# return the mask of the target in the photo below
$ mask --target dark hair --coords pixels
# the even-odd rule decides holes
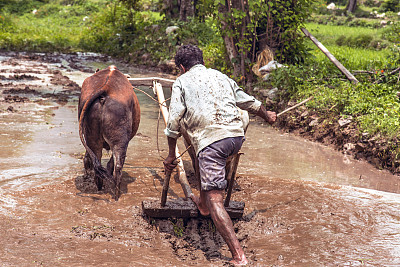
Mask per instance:
[[[179,68],[181,64],[186,70],[188,70],[192,67],[197,64],[200,64],[204,65],[203,54],[203,53],[197,46],[191,45],[184,45],[179,48],[175,56],[175,65]]]

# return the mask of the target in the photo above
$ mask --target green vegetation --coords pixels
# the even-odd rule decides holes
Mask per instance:
[[[389,140],[396,139],[400,128],[399,120],[400,104],[397,94],[400,89],[398,79],[399,72],[389,73],[397,66],[398,58],[398,49],[395,42],[387,37],[388,31],[392,33],[397,28],[397,24],[392,25],[390,29],[380,29],[343,26],[336,26],[311,23],[307,23],[306,27],[346,68],[355,74],[360,83],[355,85],[346,80],[344,76],[320,50],[309,41],[308,45],[312,56],[304,64],[278,70],[271,76],[271,86],[284,88],[286,91],[282,98],[303,99],[310,96],[314,96],[314,100],[307,103],[308,107],[325,116],[338,117],[351,117],[358,122],[360,133],[367,133],[371,136],[375,135],[384,136]],[[384,47],[379,47],[370,44],[374,41],[388,44]]]
[[[375,83],[361,83],[354,85],[342,79],[336,78],[330,78],[320,73],[321,69],[292,67],[280,70],[274,75],[273,84],[286,89],[292,99],[304,99],[310,96],[314,96],[314,99],[307,104],[309,108],[317,111],[321,114],[327,115],[333,118],[338,117],[347,117],[351,116],[358,121],[361,133],[367,133],[371,136],[378,134],[387,138],[392,139],[396,137],[400,129],[399,119],[400,109],[400,105],[397,93],[399,86],[389,86],[383,83],[379,84]],[[302,78],[298,77],[300,73],[307,75]]]
[[[82,50],[79,46],[80,41],[84,36],[84,30],[90,23],[88,15],[94,12],[98,12],[101,7],[100,3],[90,2],[86,2],[82,5],[62,5],[55,3],[46,4],[36,1],[16,1],[10,1],[10,4],[3,7],[0,16],[0,25],[2,25],[0,32],[0,49],[18,51],[22,50],[26,51],[47,52],[57,51],[62,52],[69,52]]]
[[[380,49],[388,47],[386,46],[377,47],[370,43],[379,42],[382,44],[386,41],[383,36],[385,32],[385,29],[381,28],[353,27],[345,26],[328,25],[313,23],[307,23],[306,28],[321,42],[326,46],[335,44],[340,46],[343,45],[350,45],[358,48],[360,47],[365,48]]]

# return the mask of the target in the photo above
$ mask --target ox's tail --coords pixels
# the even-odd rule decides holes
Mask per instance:
[[[95,174],[96,175],[102,179],[106,179],[115,183],[113,179],[108,174],[106,169],[102,166],[100,161],[97,157],[93,151],[87,144],[85,136],[83,132],[83,123],[88,110],[89,110],[94,101],[100,97],[101,96],[105,94],[105,90],[100,90],[95,93],[91,95],[91,96],[85,103],[81,111],[81,113],[79,119],[79,134],[81,141],[87,152],[88,153],[91,160],[94,168]]]

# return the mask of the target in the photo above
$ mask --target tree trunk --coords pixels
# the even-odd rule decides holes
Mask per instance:
[[[163,9],[162,7],[163,12],[166,16],[167,17],[171,19],[175,18],[179,18],[180,13],[179,10],[179,1],[177,0],[163,0]]]
[[[357,0],[348,0],[347,7],[346,5],[346,10],[349,12],[354,13],[355,9],[356,11],[357,4]]]
[[[181,0],[179,10],[180,8],[180,14],[179,19],[182,21],[187,21],[187,17],[192,16],[194,16],[194,5],[192,0]]]
[[[231,1],[227,0],[225,4],[225,5],[220,4],[219,7],[219,12],[225,15],[225,19],[224,19],[220,21],[221,25],[221,32],[230,62],[233,68],[233,75],[237,77],[241,76],[240,75],[240,65],[238,61],[238,52],[235,43],[234,39],[230,33],[234,31],[235,30],[233,25],[228,23],[227,20],[228,16],[230,16],[230,2]]]

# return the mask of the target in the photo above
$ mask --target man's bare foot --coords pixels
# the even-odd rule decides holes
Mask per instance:
[[[199,210],[201,215],[206,216],[208,216],[210,213],[208,209],[205,204],[201,203],[200,198],[196,196],[193,194],[190,195],[190,196],[193,201],[194,201],[197,206]]]
[[[229,262],[235,266],[244,266],[248,264],[247,258],[243,255],[243,258],[241,259],[233,259]]]

